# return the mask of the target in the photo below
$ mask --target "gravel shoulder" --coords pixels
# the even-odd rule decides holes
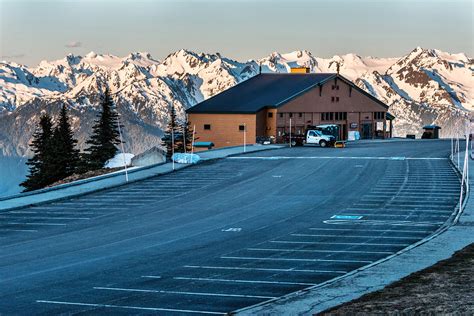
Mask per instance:
[[[378,291],[367,294],[357,299],[323,312],[317,315],[365,315],[369,314],[400,315],[436,315],[441,314],[474,315],[474,242],[468,246],[457,252],[450,258],[439,262],[433,266],[412,274]]]

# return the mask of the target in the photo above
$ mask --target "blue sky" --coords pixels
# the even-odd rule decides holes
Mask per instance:
[[[48,60],[62,58],[69,52],[82,55],[90,51],[124,56],[133,51],[148,51],[157,59],[162,59],[172,52],[182,48],[211,53],[219,52],[225,56],[240,60],[263,57],[274,51],[285,52],[302,49],[310,50],[314,55],[324,57],[351,52],[366,56],[391,57],[405,54],[417,46],[436,48],[454,53],[464,52],[473,57],[473,0],[467,0],[278,0],[129,0],[0,0],[0,60],[14,61],[32,66],[44,59]]]

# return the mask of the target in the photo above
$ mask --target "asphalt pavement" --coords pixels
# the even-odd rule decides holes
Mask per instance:
[[[71,199],[0,213],[0,314],[127,314],[225,314],[327,281],[388,256],[433,233],[449,219],[458,200],[460,186],[458,178],[447,157],[450,149],[449,141],[420,141],[355,144],[343,149],[311,147],[287,148],[241,155],[204,163],[172,173]]]

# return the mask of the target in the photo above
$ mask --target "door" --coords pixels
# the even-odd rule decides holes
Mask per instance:
[[[363,123],[362,125],[361,138],[364,139],[371,139],[373,135],[372,128],[372,123]]]

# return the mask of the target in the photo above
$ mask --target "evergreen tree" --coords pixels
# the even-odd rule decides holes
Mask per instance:
[[[172,105],[170,112],[170,117],[164,135],[162,139],[162,146],[166,148],[166,159],[169,160],[171,159],[173,152],[173,147],[172,145],[174,137],[174,152],[178,152],[179,149],[182,144],[182,139],[181,134],[179,130],[180,128],[178,124],[177,124],[175,108]]]
[[[102,110],[98,117],[93,128],[93,132],[90,139],[85,143],[90,146],[86,149],[86,162],[89,170],[101,169],[107,161],[115,156],[118,150],[116,146],[120,141],[118,127],[118,114],[116,113],[114,103],[107,87],[101,103]]]
[[[184,141],[183,145],[181,149],[184,149],[184,144],[185,142],[186,152],[191,152],[192,148],[193,138],[193,127],[191,126],[187,116],[186,114],[185,120],[181,126],[180,130],[181,128],[182,138]],[[195,141],[199,138],[195,137],[194,137],[194,141]]]
[[[63,179],[77,172],[80,165],[80,160],[79,151],[76,147],[78,141],[74,138],[66,107],[64,104],[61,109],[58,123],[54,130],[52,140],[52,144],[54,156],[52,158],[52,163],[53,169],[50,173],[55,181]]]
[[[29,166],[29,174],[26,180],[19,185],[23,186],[27,192],[28,191],[39,189],[45,187],[45,186],[54,182],[48,174],[48,170],[50,170],[51,158],[53,156],[51,142],[52,144],[53,129],[53,125],[51,117],[45,114],[40,117],[39,127],[33,135],[33,140],[30,147],[33,152],[33,156],[29,158],[26,164]]]

